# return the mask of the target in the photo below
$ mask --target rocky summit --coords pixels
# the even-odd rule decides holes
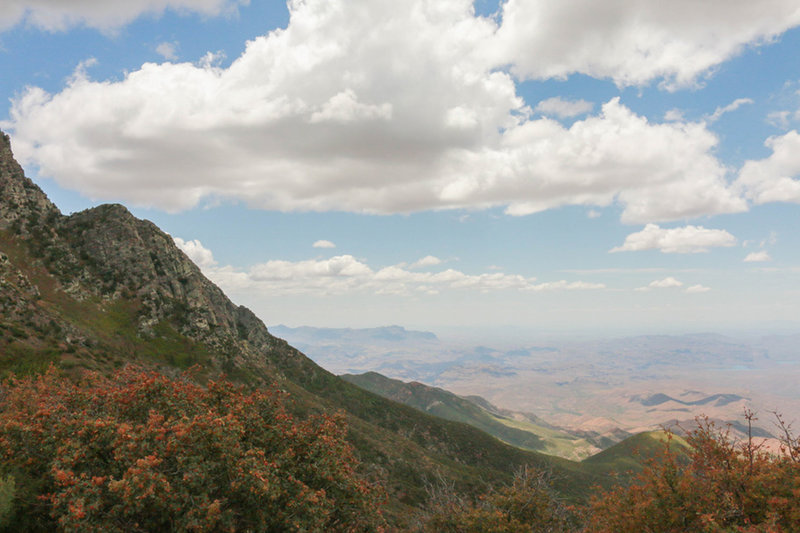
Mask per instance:
[[[247,308],[233,304],[174,243],[173,239],[149,221],[137,219],[123,206],[118,204],[104,205],[65,216],[25,174],[12,155],[9,136],[2,134],[0,145],[0,230],[4,230],[6,245],[23,245],[35,259],[34,265],[44,269],[53,277],[51,290],[62,293],[78,301],[97,301],[108,307],[118,301],[130,302],[135,309],[135,333],[143,338],[155,336],[159,325],[167,322],[186,338],[201,343],[216,355],[214,363],[220,366],[244,363],[268,366],[272,358],[284,360],[301,357],[268,332],[262,322]],[[5,290],[16,303],[3,306],[3,315],[20,312],[20,307],[37,298],[37,288],[4,252],[1,267]],[[67,316],[53,316],[52,320],[69,329],[75,329]],[[91,338],[91,332],[76,332],[75,338]]]

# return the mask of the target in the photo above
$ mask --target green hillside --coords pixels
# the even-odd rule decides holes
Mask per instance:
[[[530,417],[505,415],[498,409],[482,399],[464,398],[439,388],[429,386],[416,382],[409,383],[389,378],[374,372],[368,372],[360,375],[344,374],[341,378],[371,392],[422,411],[448,420],[466,423],[483,431],[515,447],[570,459],[583,458],[589,455],[594,448],[586,439],[572,435],[564,431],[531,421]]]
[[[684,438],[661,431],[652,431],[638,434],[628,438],[582,461],[581,464],[587,472],[603,475],[610,473],[616,473],[622,475],[629,473],[636,473],[642,470],[647,460],[656,457],[664,451],[666,446],[669,446],[670,451],[680,457],[687,457],[691,447]]]

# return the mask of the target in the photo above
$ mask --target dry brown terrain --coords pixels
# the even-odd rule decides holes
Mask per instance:
[[[430,335],[398,329],[340,330],[278,328],[275,333],[286,338],[334,373],[376,371],[393,378],[418,381],[462,395],[478,395],[503,408],[535,414],[546,421],[565,428],[606,433],[618,427],[632,433],[679,421],[685,426],[700,414],[723,421],[744,422],[742,412],[746,406],[758,413],[757,426],[767,432],[774,431],[772,410],[782,413],[788,421],[800,421],[800,335],[780,335],[741,339],[712,334],[670,336],[662,335],[588,341],[554,341],[506,346],[498,349],[442,341]]]

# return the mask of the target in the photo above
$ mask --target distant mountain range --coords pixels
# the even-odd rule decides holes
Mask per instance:
[[[499,409],[480,397],[460,397],[444,390],[415,382],[408,383],[388,378],[373,372],[357,375],[343,375],[342,378],[372,392],[446,419],[467,423],[516,446],[579,460],[571,466],[579,471],[604,476],[614,473],[623,475],[640,471],[647,460],[661,453],[667,443],[667,434],[662,430],[643,432],[631,435],[619,430],[604,436],[583,432],[571,432],[551,426],[531,415]],[[676,422],[671,425],[675,432],[670,438],[669,444],[672,452],[682,456],[689,452],[690,446],[682,437],[686,435],[686,429],[695,429],[694,424]],[[772,437],[757,429],[754,437]],[[734,436],[742,436],[738,431],[743,428],[738,425]]]
[[[294,328],[282,325],[276,325],[269,328],[275,335],[285,338],[291,338],[293,343],[297,344],[306,343],[341,342],[365,343],[374,342],[400,343],[417,342],[435,342],[439,339],[434,333],[428,332],[408,330],[400,326],[390,326],[358,329],[348,328],[322,328],[303,326]]]
[[[304,327],[280,329],[282,335],[321,365],[337,373],[355,375],[373,371],[394,379],[421,383],[454,392],[463,397],[475,395],[512,412],[526,413],[577,436],[583,434],[590,440],[597,435],[617,435],[652,430],[675,420],[689,420],[701,414],[735,425],[740,422],[744,406],[766,413],[776,409],[792,420],[800,420],[800,392],[788,376],[800,375],[800,334],[737,339],[713,333],[678,335],[646,335],[614,339],[581,340],[563,338],[495,347],[443,340],[431,333],[410,331],[391,326],[389,335],[380,334],[384,328],[338,330]],[[766,436],[772,428],[769,416],[762,416],[758,423]]]
[[[570,432],[550,425],[533,415],[501,409],[482,398],[475,396],[461,397],[442,389],[415,382],[408,383],[388,378],[377,373],[369,372],[360,375],[345,374],[339,377],[371,392],[448,420],[463,422],[482,430],[505,442],[521,448],[575,460],[581,460],[631,435],[621,431],[606,435],[592,434],[588,432],[581,434]]]

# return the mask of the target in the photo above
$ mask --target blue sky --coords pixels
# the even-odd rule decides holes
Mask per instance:
[[[104,202],[119,202],[164,228],[236,302],[249,306],[268,324],[363,327],[395,323],[418,328],[517,328],[521,331],[631,333],[796,328],[800,309],[800,133],[800,8],[791,0],[690,2],[507,0],[370,1],[298,0],[287,3],[238,0],[63,0],[11,0],[0,17],[0,122],[25,170],[66,213]]]

